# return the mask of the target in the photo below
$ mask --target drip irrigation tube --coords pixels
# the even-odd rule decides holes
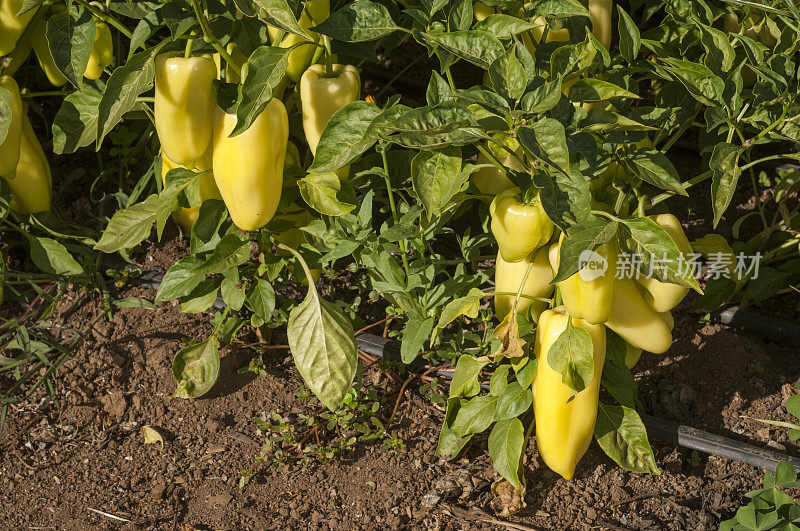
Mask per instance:
[[[649,435],[664,442],[705,453],[745,463],[762,468],[774,471],[781,461],[788,461],[800,473],[800,460],[779,452],[713,434],[705,431],[647,415],[641,416]],[[758,314],[742,311],[736,307],[712,313],[712,321],[740,328],[744,330],[762,334],[772,339],[800,344],[800,325],[779,320],[768,320]],[[358,347],[368,354],[397,362],[401,362],[400,345],[398,341],[367,333],[356,336]],[[154,290],[159,288],[163,275],[152,271],[144,271],[139,277],[131,280],[132,283]],[[126,264],[115,264],[117,269],[136,270],[140,268]],[[216,309],[223,309],[226,303],[219,297],[213,305]],[[438,371],[439,376],[448,379],[452,378],[452,371]],[[412,365],[418,367],[425,362],[418,358]],[[488,388],[488,384],[482,384],[483,388]]]

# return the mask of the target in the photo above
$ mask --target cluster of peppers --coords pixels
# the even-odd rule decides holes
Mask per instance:
[[[495,312],[502,321],[511,312],[516,302],[516,313],[537,324],[534,351],[537,361],[537,372],[533,385],[537,445],[543,461],[553,470],[567,479],[572,478],[577,463],[591,443],[598,407],[601,375],[605,359],[607,329],[612,331],[627,342],[626,363],[630,369],[637,363],[642,351],[663,354],[671,345],[674,322],[670,312],[686,295],[688,288],[641,275],[629,278],[617,278],[617,261],[620,250],[618,234],[595,250],[597,261],[607,264],[604,272],[582,270],[557,283],[552,283],[559,266],[560,248],[565,236],[556,228],[546,214],[535,189],[523,194],[498,170],[498,179],[483,182],[498,192],[490,204],[491,230],[499,246],[495,272]],[[548,354],[553,344],[570,325],[587,331],[593,344],[594,374],[584,389],[577,393],[562,381],[562,374],[548,363]],[[650,216],[673,240],[681,253],[692,253],[692,248],[677,218],[670,214]],[[549,310],[546,301],[551,298],[561,303]],[[595,202],[595,208],[603,208],[602,204]]]
[[[295,82],[301,104],[303,132],[310,150],[314,155],[325,126],[337,110],[360,98],[360,74],[354,66],[333,63],[334,57],[325,56],[324,64],[311,64],[321,58],[320,36],[307,29],[327,19],[330,9],[329,0],[309,0],[298,22],[311,35],[312,41],[269,27],[269,33],[273,46],[294,47],[290,53],[285,77],[264,109],[246,130],[231,137],[238,118],[216,105],[214,81],[220,78],[223,69],[226,82],[238,82],[247,76],[247,58],[231,45],[226,49],[231,58],[244,63],[240,73],[229,65],[221,69],[219,56],[166,53],[156,57],[154,114],[156,128],[161,145],[162,179],[166,185],[170,169],[181,167],[201,174],[196,204],[180,208],[173,216],[188,233],[198,217],[200,204],[206,199],[222,199],[234,224],[244,231],[258,230],[275,218],[303,226],[313,218],[300,203],[297,191],[297,176],[303,172],[298,148],[289,139],[289,117],[281,97],[289,82]],[[293,248],[305,242],[303,233],[296,228],[275,235],[278,241]],[[349,168],[343,168],[336,173],[343,179],[348,178]],[[285,169],[293,166],[296,170],[285,173]]]

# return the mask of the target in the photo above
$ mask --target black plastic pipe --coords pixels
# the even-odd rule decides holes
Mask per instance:
[[[642,419],[650,436],[668,443],[705,453],[718,456],[774,471],[780,462],[787,461],[800,473],[800,459],[795,458],[773,450],[762,448],[680,424],[643,414]],[[762,316],[732,308],[712,313],[712,321],[758,333],[777,340],[800,344],[800,325],[778,320],[768,320]],[[396,362],[401,362],[400,344],[398,341],[367,333],[363,333],[356,337],[358,347],[368,354]],[[152,271],[144,271],[138,278],[132,279],[133,283],[154,290],[159,288],[163,275]],[[225,302],[218,297],[213,306],[217,309],[225,308]],[[451,379],[453,373],[449,371],[437,371],[440,377]],[[425,364],[424,360],[418,358],[411,365],[416,368]],[[127,263],[114,269],[140,269]],[[488,384],[482,384],[483,388],[488,388]]]

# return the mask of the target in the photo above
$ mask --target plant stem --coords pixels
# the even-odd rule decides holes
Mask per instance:
[[[192,0],[192,5],[206,41],[209,42],[225,61],[228,65],[232,67],[237,74],[241,75],[241,67],[227,52],[214,35],[210,27],[207,19],[199,3],[199,0]]]
[[[113,26],[130,40],[133,36],[132,32],[121,23],[114,18],[95,7],[85,0],[75,0],[76,2],[84,7],[91,12],[93,16]]]
[[[387,190],[390,208],[392,214],[394,225],[398,224],[399,220],[393,194],[393,190],[388,169],[388,162],[385,149],[381,149],[381,153],[384,171],[384,178]],[[407,248],[405,239],[401,239],[399,243],[402,253],[401,257],[407,281],[410,270],[407,257]]]
[[[64,91],[41,91],[43,92],[22,93],[21,96],[23,98],[48,97],[57,96],[65,96],[69,94],[68,92]]]
[[[193,47],[194,39],[190,38],[191,39],[187,39],[186,46],[185,44],[184,57],[185,59],[189,59],[191,56],[192,51]]]
[[[688,188],[697,184],[704,181],[713,176],[713,171],[709,170],[694,177],[683,183],[684,188]],[[672,191],[668,191],[652,198],[649,205],[654,206],[659,203],[662,202],[676,194],[677,193]]]

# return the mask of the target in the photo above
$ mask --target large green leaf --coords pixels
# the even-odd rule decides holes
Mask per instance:
[[[639,416],[635,410],[624,406],[613,406],[600,403],[594,433],[600,446],[606,454],[622,467],[636,472],[658,474],[660,473],[655,462],[654,456],[647,437],[646,429]]]

